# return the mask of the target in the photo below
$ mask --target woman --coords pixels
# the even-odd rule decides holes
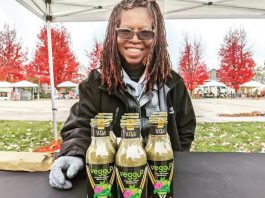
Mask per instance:
[[[193,108],[182,78],[172,70],[167,48],[166,36],[163,17],[157,3],[153,0],[123,0],[112,11],[109,21],[101,59],[100,69],[92,71],[87,79],[79,85],[80,97],[79,102],[74,105],[71,109],[71,113],[64,126],[61,133],[63,141],[59,157],[55,162],[50,174],[50,183],[52,187],[63,189],[68,189],[72,187],[71,182],[65,179],[62,170],[66,171],[68,178],[72,178],[80,171],[84,169],[84,162],[86,151],[90,143],[90,119],[100,112],[109,112],[114,113],[114,120],[113,125],[116,136],[120,136],[120,132],[119,121],[122,115],[127,112],[139,112],[141,119],[141,132],[143,137],[146,137],[148,133],[148,118],[151,112],[156,111],[168,111],[168,131],[174,151],[189,151],[193,140],[196,122]]]

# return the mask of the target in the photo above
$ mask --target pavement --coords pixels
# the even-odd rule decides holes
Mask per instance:
[[[256,111],[260,112],[264,114],[265,112],[265,98],[257,99],[243,98],[236,98],[232,99],[196,99],[192,100],[195,112],[197,118],[197,122],[249,122],[247,121],[256,122],[265,122],[265,116],[242,117],[222,117],[218,115],[221,114],[229,114],[250,113]]]
[[[197,118],[197,122],[222,122],[253,121],[265,122],[265,116],[247,117],[220,117],[219,114],[251,113],[253,111],[259,111],[263,113],[265,112],[265,98],[260,99],[256,100],[257,99],[242,98],[236,98],[234,99],[194,99],[192,100],[195,112]],[[0,101],[0,120],[22,120],[47,121],[52,120],[52,110],[51,100],[47,99],[41,99],[43,100],[25,101]],[[56,108],[58,109],[56,113],[56,119],[59,121],[65,121],[69,115],[70,108],[77,100],[74,99],[70,100],[56,100],[55,103]]]

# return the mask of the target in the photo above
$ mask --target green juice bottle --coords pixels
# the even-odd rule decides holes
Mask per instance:
[[[116,198],[115,191],[113,187],[112,188],[115,177],[115,171],[114,167],[115,159],[115,150],[112,145],[110,141],[109,132],[109,120],[101,119],[91,119],[91,136],[92,140],[86,154],[86,162],[87,166],[86,166],[88,178],[88,183],[87,198]]]
[[[125,120],[131,119],[135,119],[137,121],[140,132],[141,131],[139,115],[139,113],[125,113],[122,117],[121,122],[125,123],[123,122],[125,122]],[[144,149],[144,141],[142,135],[141,137],[141,132],[140,133],[140,140],[142,144],[142,145]],[[119,148],[123,139],[123,133],[121,133],[121,138],[119,142],[118,147]],[[122,125],[124,126],[124,124]]]
[[[117,151],[118,148],[117,139],[113,131],[113,127],[114,126],[110,125],[110,139],[113,146]],[[96,118],[100,118],[109,119],[111,124],[113,120],[113,113],[98,113],[98,116],[97,114]]]
[[[152,114],[150,116],[149,120],[151,120],[159,118],[165,119],[167,122],[167,116],[168,116],[167,112],[152,112]],[[169,137],[168,133],[166,133],[167,139],[170,145],[171,145],[170,137]],[[148,143],[149,137],[150,133],[149,133],[147,138],[147,142],[146,146]]]
[[[122,141],[116,155],[116,176],[118,188],[118,198],[147,198],[147,157],[141,142],[140,137],[139,118],[136,119],[129,119],[121,120],[122,136],[123,136]]]
[[[149,184],[148,189],[148,198],[173,198],[173,186],[174,160],[173,151],[167,135],[167,121],[166,117],[153,116],[149,121],[150,126],[148,142],[145,149],[147,154],[148,162],[148,173],[149,177],[148,184]]]

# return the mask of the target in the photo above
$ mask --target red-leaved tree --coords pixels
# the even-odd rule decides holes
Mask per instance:
[[[25,61],[27,60],[26,55],[26,51],[25,53],[22,49],[22,43],[20,39],[18,42],[16,30],[11,28],[6,24],[5,23],[3,31],[0,31],[0,81],[7,81],[14,82],[22,80],[26,79],[25,78]]]
[[[187,35],[186,35],[184,39],[184,49],[180,56],[179,71],[183,78],[186,86],[188,90],[192,91],[193,90],[199,85],[203,84],[203,82],[209,78],[209,74],[207,73],[207,69],[206,65],[202,59],[203,57],[202,58],[203,49],[200,41],[194,41],[192,44],[191,42]]]
[[[98,68],[100,63],[101,53],[103,49],[103,47],[102,43],[101,43],[97,41],[96,40],[92,51],[91,53],[90,51],[90,53],[86,51],[86,55],[89,59],[88,73],[90,73],[91,70],[96,69]]]
[[[237,91],[240,85],[251,80],[253,77],[253,70],[255,63],[252,58],[252,53],[247,47],[246,43],[247,43],[246,33],[244,29],[240,28],[233,31],[231,29],[228,33],[224,38],[224,42],[219,52],[219,57],[221,61],[220,66],[217,77],[219,78],[221,82],[225,83],[227,86],[232,87]]]
[[[53,60],[54,74],[54,81],[55,87],[59,83],[67,80],[72,81],[76,81],[78,68],[79,64],[77,61],[75,56],[71,49],[71,39],[69,34],[64,26],[59,27],[54,27],[51,29],[52,43]],[[45,27],[43,27],[40,32],[38,36],[38,42],[36,47],[35,54],[34,58],[27,68],[28,77],[33,79],[37,82],[39,81],[40,84],[45,83],[50,84],[50,78],[48,58],[48,51],[47,32]]]

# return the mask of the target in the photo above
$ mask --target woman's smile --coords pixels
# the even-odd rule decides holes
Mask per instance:
[[[144,49],[134,48],[125,48],[126,50],[132,53],[138,54],[142,52],[143,50]]]
[[[129,29],[135,33],[132,38],[128,39],[127,38],[123,38],[124,35],[120,37],[119,38],[119,34],[117,37],[117,41],[119,53],[123,58],[125,62],[126,65],[132,69],[141,67],[146,64],[144,62],[149,55],[150,53],[153,42],[153,38],[152,38],[148,40],[140,40],[137,35],[137,32],[144,30],[152,30],[152,21],[149,13],[147,9],[145,8],[132,8],[134,9],[124,10],[122,12],[121,22],[119,28]]]

